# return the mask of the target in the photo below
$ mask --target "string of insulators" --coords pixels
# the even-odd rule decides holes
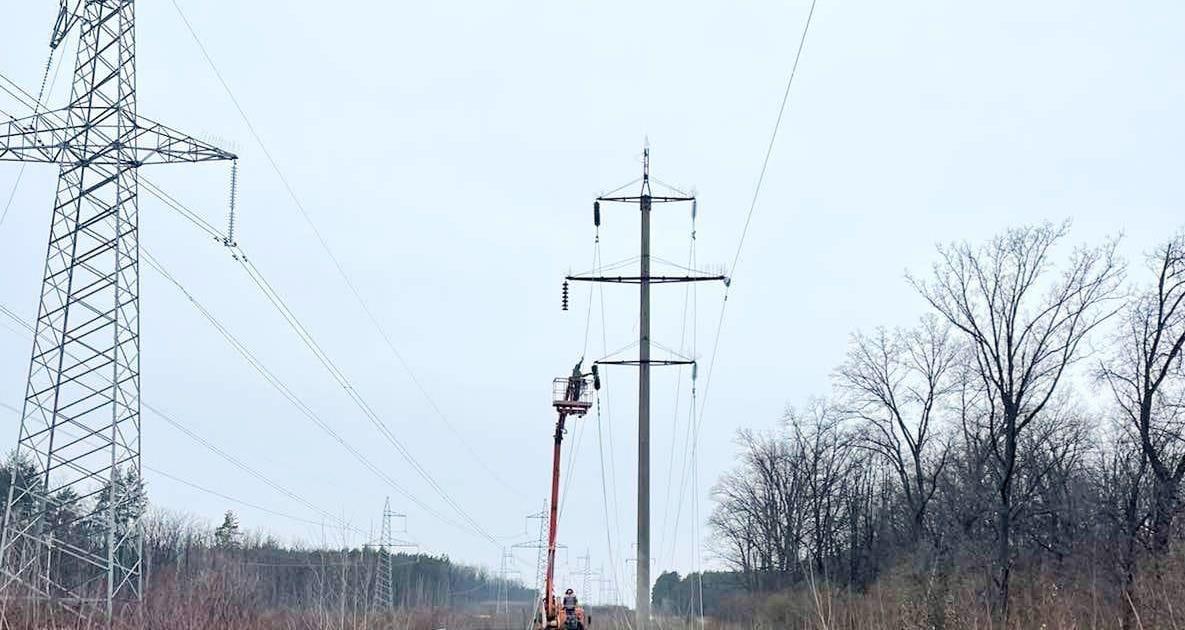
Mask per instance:
[[[562,286],[562,311],[569,311],[569,282],[565,280]]]
[[[594,226],[599,228],[601,225],[601,216],[600,205],[599,201],[594,201]]]
[[[228,247],[233,247],[237,246],[234,236],[237,202],[237,160],[233,160],[232,165],[229,201],[229,209],[227,234],[224,240],[224,244]]]
[[[698,201],[694,198],[692,199],[691,218],[691,222],[692,226],[691,233],[691,239],[694,240],[696,239],[696,229],[697,207]]]
[[[601,381],[598,368],[598,364],[594,363],[591,370],[592,372],[594,388],[596,390],[601,390]]]

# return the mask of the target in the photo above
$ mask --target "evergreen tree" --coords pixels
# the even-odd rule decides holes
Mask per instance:
[[[238,546],[240,535],[240,527],[237,517],[233,511],[228,510],[225,514],[223,523],[215,530],[214,535],[217,546],[221,548],[233,548]]]

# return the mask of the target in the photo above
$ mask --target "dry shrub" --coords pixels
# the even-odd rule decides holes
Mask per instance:
[[[709,626],[721,630],[964,630],[1005,630],[991,615],[987,605],[990,581],[986,569],[977,572],[968,570],[952,575],[920,574],[905,569],[886,573],[866,591],[858,592],[821,586],[812,590],[807,584],[792,590],[752,597],[748,601],[749,619]],[[1079,630],[1185,628],[1185,558],[1178,552],[1157,562],[1149,561],[1144,571],[1137,576],[1129,600],[1105,567],[1080,567],[1074,570],[1048,568],[1016,571],[1012,587],[1011,614],[1006,630]],[[683,625],[666,623],[663,628],[699,627],[695,623]]]

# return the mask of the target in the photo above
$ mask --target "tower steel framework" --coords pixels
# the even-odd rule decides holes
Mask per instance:
[[[387,498],[384,506],[380,537],[378,548],[378,566],[376,584],[376,604],[380,607],[387,609],[394,608],[393,570],[392,555],[396,542],[393,536],[392,521],[393,517],[398,516],[392,511],[389,498]]]
[[[70,101],[64,108],[9,121],[0,128],[0,160],[59,164],[59,174],[23,411],[16,452],[20,465],[6,500],[0,544],[0,595],[61,603],[87,615],[102,611],[109,619],[117,602],[137,601],[143,596],[141,513],[144,505],[141,472],[138,168],[145,165],[230,160],[237,156],[137,115],[134,1],[130,0],[63,0],[50,43],[55,50],[76,29],[78,39]]]
[[[393,512],[389,497],[385,501],[383,512],[379,541],[365,546],[376,549],[377,561],[374,600],[374,607],[378,609],[390,609],[395,607],[394,576],[393,556],[396,550],[402,548],[415,548],[413,544],[395,538],[392,522],[395,518],[406,518],[405,514]]]

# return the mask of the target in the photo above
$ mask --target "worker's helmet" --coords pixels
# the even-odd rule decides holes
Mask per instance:
[[[566,596],[567,595],[570,595],[574,593],[573,589],[570,588],[565,591]]]

